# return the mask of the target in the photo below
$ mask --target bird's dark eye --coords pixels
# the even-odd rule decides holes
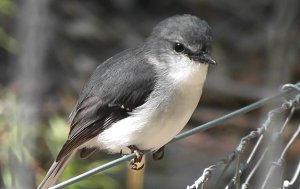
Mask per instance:
[[[175,51],[179,53],[184,51],[185,49],[184,45],[180,43],[175,43],[174,48]]]

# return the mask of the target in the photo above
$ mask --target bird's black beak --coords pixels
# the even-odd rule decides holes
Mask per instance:
[[[217,62],[208,54],[202,54],[204,55],[200,56],[200,61],[204,61],[202,62],[213,65],[217,65]]]
[[[205,63],[213,65],[216,65],[217,63],[208,53],[204,53],[202,52],[198,54],[192,54],[188,56],[193,60],[201,63]]]

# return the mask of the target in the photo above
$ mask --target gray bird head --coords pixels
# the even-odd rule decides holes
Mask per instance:
[[[187,57],[195,62],[207,64],[211,64],[215,65],[217,63],[210,56],[211,52],[212,34],[211,29],[207,23],[207,22],[195,16],[187,15],[178,15],[166,19],[162,21],[156,26],[148,39],[146,44],[148,43],[151,47],[152,53],[154,52],[158,56],[163,54],[168,55],[176,56]]]

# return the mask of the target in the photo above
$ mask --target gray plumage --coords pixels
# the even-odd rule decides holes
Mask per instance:
[[[211,30],[207,23],[197,17],[189,15],[180,15],[171,17],[159,23],[145,42],[137,47],[126,50],[114,56],[98,66],[87,83],[86,83],[70,116],[70,130],[69,137],[59,153],[55,161],[38,189],[44,189],[53,185],[64,168],[76,151],[81,150],[81,157],[86,157],[96,149],[105,150],[110,153],[130,153],[128,146],[134,145],[141,150],[157,151],[173,138],[185,125],[190,118],[199,101],[209,64],[216,64],[210,56],[211,46]]]

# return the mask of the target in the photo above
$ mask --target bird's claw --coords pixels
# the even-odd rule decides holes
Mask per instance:
[[[141,162],[143,158],[143,153],[136,147],[137,146],[131,145],[127,147],[131,150],[131,153],[135,153],[136,155],[137,156],[133,159],[131,159],[129,165],[130,163],[130,168],[134,170],[139,170],[143,169],[144,165],[143,163],[140,167],[138,167],[138,163],[140,163]]]
[[[161,160],[164,156],[164,146],[162,147],[156,151],[152,154],[154,160]]]
[[[137,164],[138,163],[134,163],[130,162],[130,168],[133,170],[142,170],[144,168],[144,164],[142,164],[139,168]]]

